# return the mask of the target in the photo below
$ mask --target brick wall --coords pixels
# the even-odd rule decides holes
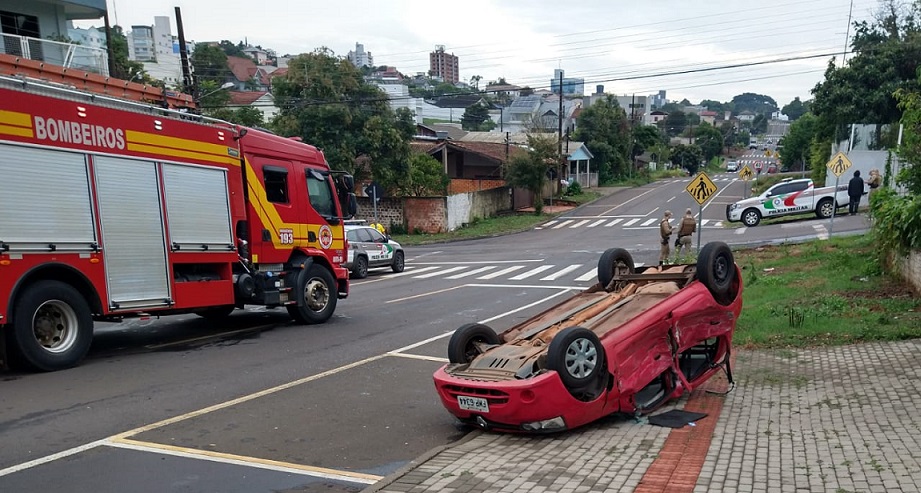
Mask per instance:
[[[473,192],[498,188],[507,186],[505,180],[475,179],[451,179],[448,190],[448,195],[453,195],[461,193]]]
[[[381,199],[377,205],[377,214],[381,223],[390,231],[393,224],[404,225],[404,213],[403,198],[396,198],[386,197]],[[357,196],[358,210],[355,219],[362,219],[367,220],[369,224],[374,222],[374,207],[371,197]]]
[[[426,233],[435,233],[447,231],[447,206],[445,197],[405,197],[403,200],[403,209],[407,230],[412,233],[417,229]]]

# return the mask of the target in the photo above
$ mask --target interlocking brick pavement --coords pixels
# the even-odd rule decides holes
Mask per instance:
[[[712,413],[694,426],[674,431],[625,417],[610,417],[574,431],[550,436],[525,436],[475,432],[462,442],[432,452],[364,491],[373,492],[633,492],[652,487],[652,472],[672,460],[677,465],[668,474],[669,482],[657,491],[730,492],[921,492],[921,340],[815,349],[736,352],[736,389],[724,397],[699,391],[668,406]],[[668,439],[686,444],[678,456],[664,446]]]

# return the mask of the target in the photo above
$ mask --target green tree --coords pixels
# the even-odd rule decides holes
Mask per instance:
[[[221,89],[221,83],[211,80],[204,80],[199,83],[198,92],[199,95],[197,100],[199,108],[208,114],[219,109],[224,107],[230,100],[229,91]]]
[[[110,68],[110,75],[116,78],[139,82],[149,82],[149,78],[146,73],[142,63],[135,61],[129,60],[129,50],[126,36],[123,30],[120,26],[116,25],[111,28],[111,43],[113,52],[114,66]],[[105,34],[105,27],[97,29]]]
[[[205,94],[206,81],[212,83],[214,87],[218,87],[226,81],[230,79],[232,75],[227,62],[227,56],[222,49],[218,46],[207,44],[199,44],[196,48],[191,57],[191,63],[199,88],[199,94]]]
[[[631,172],[632,166],[628,168],[627,161],[632,144],[629,125],[626,114],[619,106],[616,97],[610,95],[596,102],[584,109],[578,119],[576,130],[573,136],[573,140],[584,142],[590,151],[594,155],[593,166],[597,166],[600,183],[609,183],[617,177],[627,177]]]
[[[511,186],[528,189],[535,197],[535,210],[537,215],[541,214],[543,206],[542,190],[548,179],[548,172],[551,168],[555,168],[559,162],[558,144],[554,138],[543,137],[530,133],[527,137],[528,143],[528,152],[524,154],[518,154],[510,159],[504,171],[504,178]]]
[[[783,146],[780,150],[781,160],[785,171],[803,169],[805,165],[806,161],[805,157],[809,152],[811,144],[815,137],[817,118],[809,112],[793,122],[790,126],[787,134],[782,138],[781,142]]]
[[[469,131],[489,131],[495,128],[496,124],[491,118],[489,114],[489,108],[487,104],[481,102],[472,105],[466,109],[461,118],[462,129]]]
[[[220,119],[248,127],[261,127],[265,125],[263,112],[256,108],[249,106],[245,106],[234,109],[225,107],[217,108],[207,112],[208,116]]]
[[[408,180],[398,183],[397,188],[402,195],[409,196],[441,196],[445,194],[450,181],[441,163],[430,155],[422,153],[412,153],[409,159],[409,173]]]
[[[675,110],[670,112],[664,121],[665,132],[668,136],[672,137],[680,135],[685,131],[688,125],[688,118],[686,113],[682,110]]]
[[[723,133],[718,129],[705,122],[694,130],[695,143],[700,149],[704,160],[708,161],[721,153],[724,141]]]
[[[756,114],[770,114],[778,110],[778,106],[775,100],[769,96],[753,93],[744,93],[733,97],[731,102],[734,113],[740,113],[744,111],[749,111]]]
[[[706,99],[701,101],[700,106],[706,107],[708,110],[722,113],[727,110],[730,110],[729,105],[713,100]]]
[[[632,155],[634,158],[640,155],[659,144],[663,143],[663,137],[657,127],[648,125],[639,125],[632,129],[633,150]]]
[[[219,46],[224,53],[228,56],[233,56],[250,59],[252,58],[242,50],[246,47],[242,41],[235,44],[228,40],[220,40]]]
[[[793,101],[783,107],[781,112],[788,117],[791,121],[795,121],[808,112],[808,103],[801,102],[799,97],[795,97]]]
[[[763,114],[756,114],[752,122],[751,131],[752,134],[763,134],[767,132],[768,118]]]
[[[272,123],[277,134],[296,135],[324,150],[325,155],[332,168],[349,171],[359,180],[373,178],[386,188],[396,189],[398,183],[408,179],[410,149],[408,144],[415,130],[409,111],[394,112],[390,109],[386,95],[375,86],[365,82],[359,70],[346,60],[335,57],[329,49],[321,48],[312,53],[300,55],[289,62],[287,74],[273,79],[273,93],[280,112]],[[367,162],[368,166],[357,166],[359,158]]]
[[[896,179],[898,183],[905,185],[910,193],[916,195],[921,195],[921,90],[910,90],[900,89],[895,94],[899,107],[903,112],[900,121],[904,128],[902,142],[898,149],[898,153],[901,160],[908,164],[903,167]],[[919,81],[921,81],[921,68],[918,72]]]
[[[703,158],[703,154],[699,146],[692,144],[693,145],[678,144],[671,149],[671,162],[676,165],[685,168],[692,175],[696,173]]]
[[[470,85],[474,87],[476,89],[475,90],[479,91],[479,83],[482,79],[482,76],[478,75],[475,75],[470,78]]]

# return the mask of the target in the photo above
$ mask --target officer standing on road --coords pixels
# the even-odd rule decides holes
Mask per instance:
[[[673,232],[673,229],[669,222],[672,215],[671,211],[666,210],[660,223],[661,249],[660,253],[659,264],[661,266],[667,262],[670,255],[670,237]]]
[[[869,177],[866,183],[870,189],[869,194],[868,201],[871,202],[872,198],[876,192],[882,184],[882,179],[879,170],[876,168],[872,168],[869,173]]]
[[[676,263],[684,250],[684,255],[690,255],[692,242],[692,236],[696,229],[696,221],[693,215],[692,209],[688,208],[678,230],[676,244]]]
[[[864,181],[860,176],[860,171],[855,169],[853,176],[848,185],[849,207],[849,214],[853,215],[857,214],[859,203],[861,198],[864,193]]]

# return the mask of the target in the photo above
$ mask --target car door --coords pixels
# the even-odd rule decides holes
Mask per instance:
[[[374,228],[362,228],[371,237],[371,243],[366,249],[371,259],[371,265],[380,266],[384,266],[389,265],[392,261],[394,253],[394,248],[389,243],[386,237]]]

